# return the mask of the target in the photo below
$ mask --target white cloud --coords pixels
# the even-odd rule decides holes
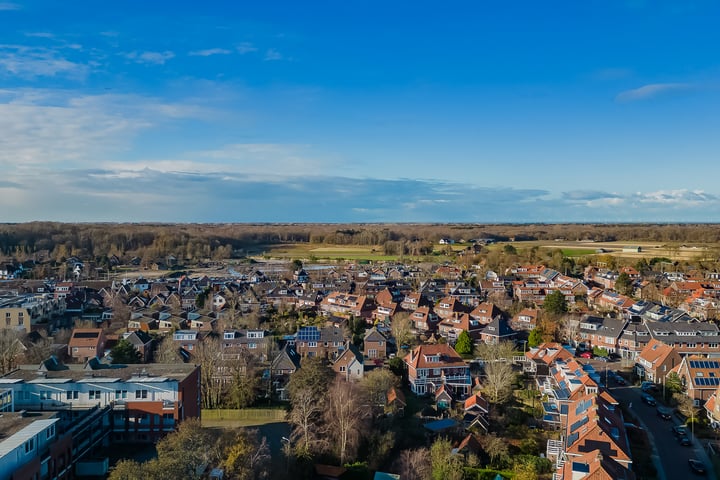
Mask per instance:
[[[235,48],[239,52],[237,53],[243,54],[255,52],[258,50],[252,43],[248,42],[244,42],[242,43]]]
[[[55,35],[49,32],[28,32],[24,34],[26,37],[37,38],[45,38],[50,39],[55,37]]]
[[[86,77],[89,70],[86,65],[73,62],[62,56],[55,50],[43,47],[34,47],[19,45],[0,45],[0,75],[11,75],[23,78],[30,79],[41,77],[50,77],[61,76],[78,80]]]
[[[282,54],[277,50],[273,48],[271,48],[266,51],[264,59],[267,61],[272,61],[281,60],[284,58]]]
[[[0,90],[0,165],[6,177],[14,173],[36,169],[44,166],[63,169],[98,164],[100,159],[129,148],[132,141],[138,133],[168,122],[180,119],[213,117],[210,108],[180,102],[168,103],[154,98],[135,95],[79,95],[61,91],[34,89],[19,90]]]
[[[22,7],[18,4],[9,2],[0,2],[0,11],[5,11],[20,10],[21,8]]]
[[[718,203],[719,198],[715,195],[706,192],[702,190],[676,189],[674,190],[661,190],[653,192],[639,192],[634,195],[634,198],[641,203],[651,203],[669,206],[695,206],[712,203],[714,204]]]
[[[204,57],[216,55],[225,55],[233,53],[230,50],[221,48],[213,48],[211,49],[197,50],[189,52],[189,56],[202,56]]]
[[[175,57],[174,53],[170,51],[158,52],[150,51],[140,52],[135,51],[124,54],[126,58],[137,63],[146,64],[163,65],[169,60]]]
[[[695,87],[693,84],[687,83],[657,83],[655,84],[648,84],[635,89],[623,91],[616,96],[616,101],[623,102],[627,102],[648,99],[664,94],[673,92],[690,90]]]

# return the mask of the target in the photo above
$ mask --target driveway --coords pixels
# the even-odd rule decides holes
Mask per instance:
[[[708,471],[707,478],[716,478],[710,462],[699,441],[693,437],[693,446],[681,446],[671,431],[672,426],[681,423],[674,415],[671,420],[664,420],[659,417],[656,409],[642,402],[640,388],[636,386],[618,386],[610,379],[610,393],[623,405],[628,407],[640,420],[641,426],[648,430],[650,441],[655,447],[657,451],[663,472],[658,472],[658,478],[667,480],[684,479],[695,477],[688,465],[688,459],[693,458],[701,460],[705,465]]]

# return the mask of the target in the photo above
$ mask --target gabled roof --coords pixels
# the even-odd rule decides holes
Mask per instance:
[[[386,337],[375,328],[374,327],[367,331],[364,337],[364,342],[376,342],[383,341],[383,342],[387,341]]]
[[[403,407],[407,405],[403,392],[399,389],[395,387],[391,387],[387,393],[387,404],[390,405],[395,403]]]
[[[666,359],[674,352],[674,348],[655,339],[651,339],[643,349],[639,355],[640,358],[654,365],[659,365],[665,362]]]
[[[563,466],[562,478],[576,480],[633,480],[636,478],[634,473],[617,462],[611,457],[607,455],[603,455],[601,451],[596,449],[579,456],[568,459]]]
[[[437,344],[435,345],[420,345],[414,348],[404,359],[405,363],[409,366],[416,369],[421,368],[439,368],[455,366],[468,366],[462,358],[453,348],[446,344]],[[439,359],[437,362],[429,362],[430,357]]]

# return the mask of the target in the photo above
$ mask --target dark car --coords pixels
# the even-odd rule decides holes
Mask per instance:
[[[627,383],[624,378],[619,375],[616,375],[615,379],[618,384],[623,386],[627,384]]]
[[[657,409],[657,415],[661,418],[665,420],[671,420],[672,418],[672,410],[668,408],[659,406]]]
[[[678,441],[681,446],[691,446],[692,442],[689,437],[685,434],[683,435],[679,435],[678,437]]]
[[[641,398],[643,402],[650,406],[656,406],[656,400],[650,395],[646,393],[645,393],[643,394],[642,394]]]
[[[672,427],[672,431],[675,436],[678,436],[687,435],[687,429],[685,425],[675,425]]]
[[[688,461],[690,468],[694,473],[701,474],[705,474],[706,470],[704,464],[700,461],[696,459],[689,459]]]

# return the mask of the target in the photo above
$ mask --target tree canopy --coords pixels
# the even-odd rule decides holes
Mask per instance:
[[[121,339],[111,350],[112,364],[135,364],[141,362],[141,355],[135,348],[133,344],[126,339]]]
[[[537,347],[539,345],[543,342],[543,333],[540,329],[536,327],[529,333],[528,340],[528,346],[531,348]]]
[[[458,354],[463,355],[468,355],[472,353],[473,349],[473,342],[468,332],[463,330],[459,335],[457,341],[455,345],[455,349]]]
[[[546,295],[543,304],[543,308],[545,312],[555,315],[561,315],[568,311],[568,306],[567,301],[564,294],[560,290],[556,290]]]

